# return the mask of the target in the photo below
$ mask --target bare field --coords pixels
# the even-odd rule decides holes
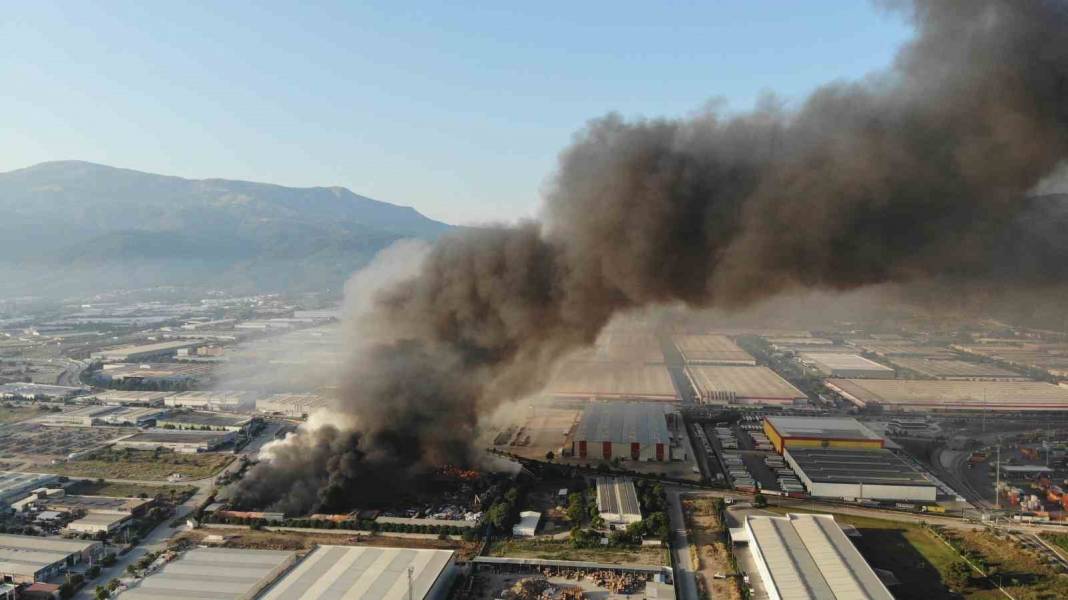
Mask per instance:
[[[165,481],[172,474],[180,474],[183,478],[194,480],[212,476],[235,458],[233,454],[219,453],[181,454],[170,452],[160,452],[110,449],[96,453],[89,458],[41,466],[40,471],[75,477],[136,480],[141,481]]]
[[[742,595],[737,583],[737,579],[716,579],[713,574],[734,574],[735,570],[731,564],[729,553],[724,537],[724,528],[715,511],[713,500],[708,498],[683,498],[682,503],[687,525],[693,545],[696,549],[698,562],[698,574],[701,580],[701,586],[711,598],[730,600],[741,600]]]
[[[600,548],[594,549],[574,548],[569,540],[550,540],[542,538],[540,539],[509,539],[495,540],[488,548],[487,555],[497,557],[530,558],[553,560],[585,561],[609,564],[631,565],[635,564],[661,566],[669,564],[666,547],[643,547],[634,549],[624,548]]]

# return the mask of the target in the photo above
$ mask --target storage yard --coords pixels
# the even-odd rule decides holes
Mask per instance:
[[[708,404],[792,405],[807,399],[805,394],[771,370],[764,366],[753,367],[716,366],[688,365],[686,370],[701,402]]]
[[[673,402],[678,398],[674,384],[666,367],[662,365],[614,362],[584,361],[567,361],[559,367],[544,393],[552,397],[589,400],[600,399],[634,399]]]
[[[1035,382],[904,380],[843,379],[827,379],[826,387],[857,406],[881,405],[885,410],[926,411],[981,410],[1016,412],[1033,411],[1059,411],[1068,410],[1068,388],[1042,382]]]
[[[756,360],[727,336],[719,335],[675,335],[670,338],[681,355],[685,363],[690,364],[719,365],[756,366]]]

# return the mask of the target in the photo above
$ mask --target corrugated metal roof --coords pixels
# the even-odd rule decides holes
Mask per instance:
[[[812,437],[828,439],[849,439],[878,440],[882,438],[855,419],[842,417],[809,417],[769,416],[765,418],[782,437]]]
[[[173,599],[220,600],[238,600],[259,587],[266,584],[275,571],[294,555],[290,552],[209,548],[195,548],[182,555],[179,559],[164,566],[162,570],[146,578],[135,588],[122,594],[123,600],[169,600]]]
[[[413,598],[420,600],[426,596],[452,559],[453,551],[437,550],[349,546],[320,546],[262,596],[262,600],[299,600],[310,598],[325,600],[348,598],[373,598],[383,600],[406,600],[408,591],[408,568],[412,567]]]
[[[893,600],[892,596],[835,521],[832,515],[791,514],[783,517],[747,516],[746,521],[750,545],[757,559],[766,567],[771,580],[764,583],[770,588],[774,588],[783,600]]]
[[[637,443],[644,445],[659,443],[668,444],[670,440],[665,415],[671,408],[661,404],[649,403],[592,403],[586,407],[574,434],[574,439],[592,442]]]
[[[876,449],[865,450],[808,448],[788,448],[784,452],[794,461],[807,478],[816,483],[841,483],[883,485],[933,486],[933,484],[916,469],[888,450]]]
[[[641,516],[639,503],[634,485],[630,479],[622,478],[597,478],[597,496],[598,512],[607,514],[628,515],[636,515],[639,520]]]

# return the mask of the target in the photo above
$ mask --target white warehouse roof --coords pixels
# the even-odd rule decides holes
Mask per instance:
[[[423,600],[446,574],[454,555],[453,551],[441,550],[321,545],[262,596],[262,600],[299,600],[310,598],[325,600],[340,600],[344,598],[363,598],[381,600],[408,600],[408,568],[412,567],[412,599]]]
[[[236,549],[194,548],[143,580],[135,587],[121,594],[122,600],[236,600],[249,597],[258,589],[268,584],[271,580],[292,556],[293,552]]]
[[[762,578],[772,597],[778,597],[784,600],[893,600],[893,597],[839,526],[831,515],[806,514],[790,514],[783,517],[747,516],[745,529]]]

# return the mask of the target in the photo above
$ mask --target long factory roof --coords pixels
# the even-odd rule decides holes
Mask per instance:
[[[809,480],[816,483],[833,483],[875,485],[934,486],[922,474],[889,450],[881,449],[858,450],[811,448],[788,448],[784,450]]]
[[[768,416],[764,418],[783,438],[801,438],[859,440],[881,440],[881,437],[855,419],[846,417],[803,417],[781,416]]]
[[[598,398],[623,398],[675,400],[678,396],[667,368],[663,365],[619,362],[579,361],[572,360],[562,364],[555,374],[546,390],[546,394],[563,397]]]
[[[121,594],[122,600],[236,600],[248,597],[257,589],[268,584],[279,571],[293,556],[292,552],[261,550],[206,548],[194,548],[163,567],[160,571],[145,578],[135,587]]]
[[[672,336],[672,340],[686,363],[726,364],[744,364],[755,365],[755,359],[728,337],[723,335],[696,335],[689,334]]]
[[[412,599],[423,600],[442,575],[453,556],[453,550],[441,550],[321,545],[262,596],[261,600],[300,600],[306,598],[315,598],[325,600],[340,600],[344,598],[373,598],[377,600],[406,600],[408,596],[408,567],[412,568]]]
[[[8,496],[17,496],[38,487],[41,487],[57,480],[57,476],[48,474],[16,472],[8,471],[0,471],[0,500],[13,500]]]
[[[1028,379],[1027,377],[1013,371],[994,365],[951,359],[947,360],[933,359],[922,357],[896,357],[891,360],[897,366],[914,371],[926,376],[937,378],[972,377],[983,378]]]
[[[95,541],[77,541],[58,538],[0,534],[0,571],[7,574],[34,575],[43,568],[63,561],[71,555],[85,552],[102,544]]]
[[[825,384],[859,406],[865,406],[872,403],[885,405],[891,408],[936,409],[1041,410],[1068,410],[1068,389],[1044,382],[908,380],[896,379],[827,379]]]
[[[839,526],[831,515],[802,514],[789,514],[783,517],[746,516],[746,525],[749,544],[766,568],[772,581],[765,582],[773,586],[782,600],[893,600],[893,597]]]
[[[877,371],[888,374],[893,374],[894,370],[891,368],[853,353],[841,352],[803,353],[799,356],[805,361],[818,367],[830,370],[860,370]]]
[[[669,409],[666,405],[654,403],[591,403],[585,408],[573,436],[575,440],[595,442],[636,443],[647,445],[659,443],[668,444],[670,440],[665,415]]]
[[[723,366],[689,365],[686,368],[700,393],[713,392],[733,392],[740,398],[805,399],[806,395],[774,372],[764,366]]]

